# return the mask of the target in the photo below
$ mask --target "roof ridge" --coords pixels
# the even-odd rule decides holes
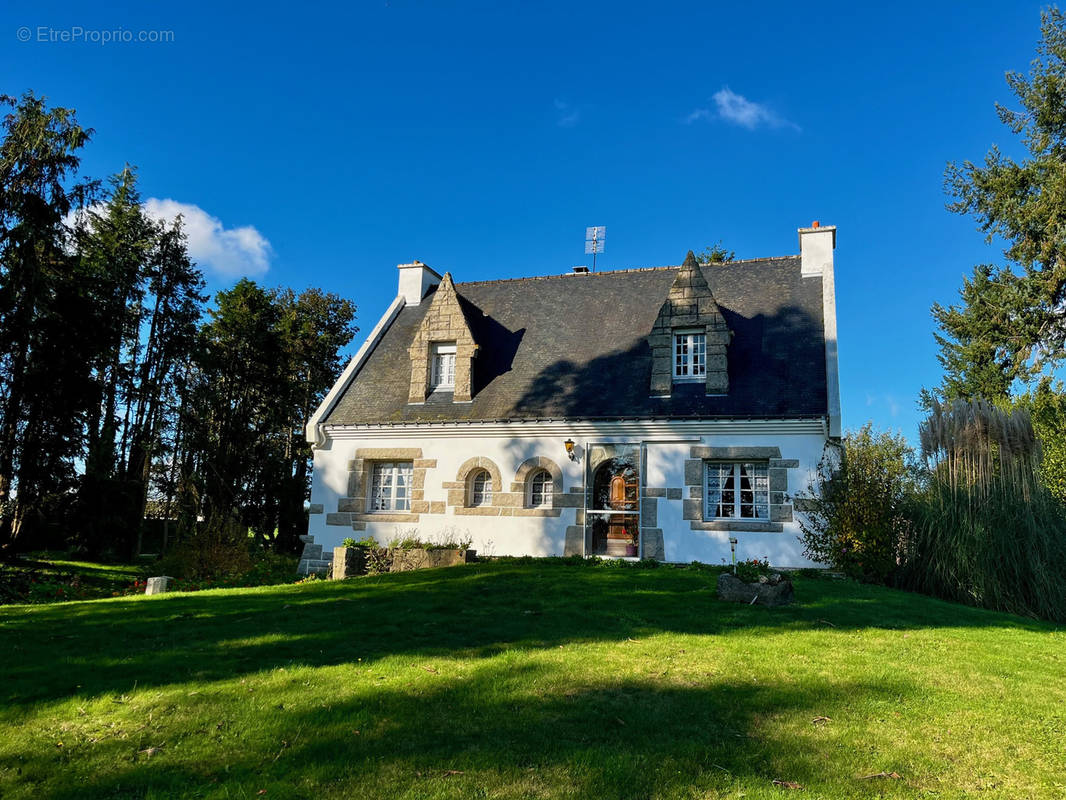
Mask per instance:
[[[547,280],[573,277],[578,274],[570,272],[546,275],[491,279],[472,281],[455,282],[455,286],[467,286],[483,284],[535,280]],[[663,270],[680,269],[682,265],[663,265],[650,267],[633,267],[614,270],[605,270],[596,272],[580,273],[581,277],[592,277]],[[731,260],[727,262],[703,262],[698,265],[704,267],[709,266],[716,267],[755,262],[782,261],[801,257],[798,253],[793,255]]]

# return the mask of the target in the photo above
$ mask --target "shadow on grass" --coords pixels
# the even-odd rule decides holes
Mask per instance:
[[[365,687],[355,692],[337,686],[333,698],[310,711],[305,708],[266,715],[246,739],[226,738],[226,711],[219,711],[219,723],[185,735],[220,742],[195,759],[162,750],[157,757],[145,756],[132,741],[114,739],[94,745],[94,757],[101,768],[86,783],[59,789],[52,783],[46,795],[59,800],[91,797],[198,796],[225,789],[225,796],[254,796],[262,789],[272,798],[328,796],[394,797],[565,796],[589,798],[702,796],[742,784],[770,787],[773,779],[798,781],[808,787],[856,779],[848,755],[823,741],[810,719],[820,714],[839,714],[852,703],[895,705],[911,697],[914,687],[904,682],[859,683],[807,681],[800,685],[756,685],[709,677],[697,685],[667,686],[648,680],[605,681],[601,686],[575,685],[565,671],[542,663],[519,666],[486,663],[465,678],[441,674],[432,686],[415,691],[400,686]],[[66,755],[37,750],[18,759],[27,788],[49,781]],[[797,737],[794,722],[801,723],[809,738]]]
[[[820,579],[797,580],[797,604],[776,610],[723,603],[714,598],[714,573],[672,569],[607,569],[540,560],[532,563],[497,563],[301,585],[0,609],[0,678],[1,720],[28,703],[194,681],[214,681],[287,665],[326,666],[398,655],[487,657],[512,648],[539,649],[577,641],[617,641],[660,633],[723,635],[751,629],[842,632],[863,628],[1010,627],[1049,632],[1053,626],[881,588]]]

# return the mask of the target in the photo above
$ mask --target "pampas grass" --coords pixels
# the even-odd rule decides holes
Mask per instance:
[[[921,451],[928,470],[929,485],[914,509],[912,523],[903,543],[898,581],[904,587],[974,605],[1066,622],[1066,517],[1061,504],[1050,494],[1039,478],[1040,446],[1026,409],[1005,410],[983,400],[934,403],[930,416],[920,428]]]

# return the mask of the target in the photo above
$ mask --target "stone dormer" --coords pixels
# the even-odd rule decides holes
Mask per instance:
[[[441,395],[451,394],[451,400],[458,402],[469,402],[472,398],[472,384],[473,362],[478,350],[450,273],[445,273],[433,296],[425,316],[408,350],[411,364],[411,379],[408,403],[424,403],[432,391],[432,376],[434,349],[447,350],[449,355],[454,352],[454,382],[447,390],[441,389]]]
[[[723,395],[728,393],[727,348],[732,338],[732,334],[691,249],[672,284],[648,338],[652,356],[650,391],[652,396],[670,396],[675,382],[697,382],[690,378],[678,377],[675,373],[675,336],[687,333],[703,334],[705,344],[705,386],[707,395]]]

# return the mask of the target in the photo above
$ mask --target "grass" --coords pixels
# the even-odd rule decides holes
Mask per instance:
[[[688,569],[609,569],[545,561],[493,563],[329,582],[0,609],[0,797],[9,798],[614,798],[900,797],[1058,798],[1066,794],[1066,635],[1051,625],[846,581],[799,577],[796,605],[776,610],[721,603],[713,597],[713,573]],[[774,780],[800,783],[802,792],[773,785]]]
[[[0,564],[0,581],[6,582],[7,586],[0,586],[0,602],[53,602],[59,599],[91,599],[111,596],[116,591],[121,593],[129,589],[132,583],[146,574],[149,564],[143,561],[137,564],[109,564],[72,560],[61,554],[43,552],[32,554],[25,559],[14,564]]]

